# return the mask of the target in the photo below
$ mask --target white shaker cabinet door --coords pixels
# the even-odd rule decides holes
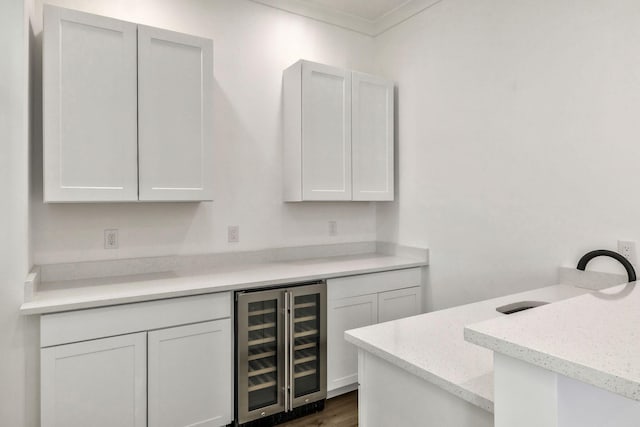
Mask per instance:
[[[149,351],[148,364],[149,386],[149,427],[185,427],[189,426],[208,427],[224,426],[232,422],[231,406],[232,386],[232,344],[230,318],[214,321],[148,332]]]
[[[358,379],[357,348],[344,339],[344,332],[348,330],[376,324],[378,312],[378,297],[376,293],[372,294],[328,300],[327,319],[327,386],[328,392],[342,387],[357,383]]]
[[[44,5],[43,66],[44,201],[51,202],[129,201],[138,199],[137,176],[137,140],[136,25],[112,19]]]
[[[213,44],[211,40],[155,28],[138,25],[138,56],[139,162],[139,199],[149,201],[189,201],[212,200],[213,128],[212,95],[213,87]]]
[[[354,71],[352,75],[352,116],[353,200],[364,201],[389,201],[394,199],[394,87],[393,83],[382,78]]]
[[[41,419],[42,427],[146,427],[146,373],[146,333],[132,334],[46,348],[41,349]]]
[[[422,313],[421,306],[421,287],[417,286],[408,288],[390,291],[382,292],[378,294],[378,307],[379,311],[378,322],[386,322],[412,316]]]
[[[351,200],[351,77],[350,72],[320,64],[302,61],[302,200]]]

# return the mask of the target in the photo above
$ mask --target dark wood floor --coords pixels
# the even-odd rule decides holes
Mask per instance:
[[[331,427],[358,427],[358,421],[357,396],[357,390],[334,398],[326,401],[325,409],[323,411],[313,414],[279,425],[285,427],[312,427],[316,426]]]

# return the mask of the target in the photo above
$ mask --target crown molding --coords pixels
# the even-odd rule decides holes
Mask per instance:
[[[373,23],[373,36],[377,36],[398,25],[427,9],[428,9],[444,1],[445,0],[409,0],[404,4],[382,16]]]
[[[318,5],[297,0],[249,0],[254,2],[316,20],[354,31],[363,34],[370,36],[374,36],[373,32],[374,28],[374,22],[352,15]]]
[[[377,36],[417,14],[445,0],[408,0],[402,5],[386,14],[374,21],[369,20],[319,5],[298,0],[249,0],[254,2],[316,20],[350,30],[373,37]]]

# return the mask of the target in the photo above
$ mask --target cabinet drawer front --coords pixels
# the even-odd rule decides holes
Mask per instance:
[[[383,292],[378,294],[378,322],[380,323],[399,319],[416,315],[422,313],[421,306],[422,306],[421,299],[421,287],[417,286],[416,287],[406,288],[398,290]]]
[[[194,323],[230,317],[231,309],[231,294],[227,292],[146,302],[67,312],[45,315],[41,316],[41,347],[45,347],[105,337],[169,327],[184,324]]]
[[[375,273],[333,279],[327,280],[328,300],[381,292],[419,286],[421,285],[421,268],[406,269]]]

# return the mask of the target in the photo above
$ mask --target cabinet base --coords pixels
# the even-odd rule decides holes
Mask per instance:
[[[278,413],[267,417],[241,424],[234,424],[239,427],[269,427],[273,426],[298,418],[324,410],[326,400],[324,399],[319,401],[310,403],[293,409],[292,411]]]

